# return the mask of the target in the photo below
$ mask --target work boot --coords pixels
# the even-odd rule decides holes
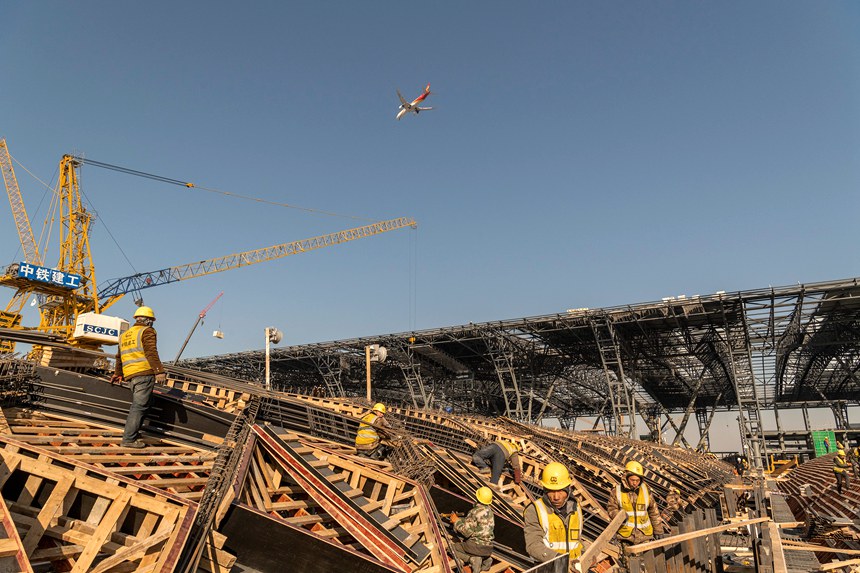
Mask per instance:
[[[121,447],[131,448],[138,449],[146,447],[146,444],[140,440],[136,440],[131,442],[121,442]]]
[[[472,573],[480,573],[482,566],[482,558],[479,556],[472,556],[469,560],[470,565]]]
[[[487,571],[492,567],[493,561],[492,557],[488,557],[483,559],[482,566],[480,570],[483,571]]]

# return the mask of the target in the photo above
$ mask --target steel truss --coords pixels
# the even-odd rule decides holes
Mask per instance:
[[[846,407],[860,403],[860,278],[842,280],[709,295],[667,297],[663,301],[597,309],[578,309],[556,314],[280,348],[272,351],[272,382],[282,387],[309,388],[325,384],[325,376],[317,366],[322,357],[338,357],[343,394],[360,396],[364,393],[363,353],[367,344],[382,344],[389,349],[389,361],[374,366],[374,396],[392,403],[415,405],[450,405],[456,410],[528,420],[554,418],[566,423],[580,416],[599,416],[610,429],[629,437],[635,431],[634,412],[649,420],[654,431],[655,416],[694,411],[701,430],[714,410],[741,410],[745,444],[761,458],[765,455],[760,411],[776,404],[817,406],[842,401]],[[181,365],[259,381],[264,355],[261,350],[182,360]]]

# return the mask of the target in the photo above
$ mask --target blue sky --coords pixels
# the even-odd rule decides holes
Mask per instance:
[[[0,130],[16,160],[44,181],[54,183],[61,155],[76,151],[96,160],[267,200],[348,215],[335,217],[230,198],[87,167],[81,172],[84,194],[99,218],[91,237],[99,282],[403,216],[418,220],[418,231],[399,231],[328,249],[144,291],[144,300],[156,310],[162,355],[172,358],[203,307],[224,292],[184,354],[201,356],[261,348],[268,324],[282,329],[289,345],[655,300],[675,294],[703,294],[857,276],[860,148],[860,10],[858,2],[440,2],[429,4],[393,2],[119,2],[76,3],[4,2],[0,94]],[[396,121],[396,88],[412,98],[430,81],[434,111]],[[18,180],[37,230],[44,216],[45,188],[16,163]],[[0,262],[17,261],[17,237],[8,207],[0,215]],[[134,308],[129,296],[109,312],[129,316]],[[210,336],[216,327],[226,334],[222,341]]]

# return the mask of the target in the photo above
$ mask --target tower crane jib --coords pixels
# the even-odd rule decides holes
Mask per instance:
[[[24,256],[24,261],[36,265],[41,265],[42,261],[20,191],[14,171],[11,157],[5,139],[0,139],[0,169],[2,173],[13,216],[15,222]]]
[[[160,285],[215,273],[285,257],[291,255],[348,242],[407,227],[417,228],[417,223],[411,218],[403,217],[297,241],[272,246],[231,255],[129,276],[108,281],[99,288],[98,297],[103,310],[109,307],[125,294]]]

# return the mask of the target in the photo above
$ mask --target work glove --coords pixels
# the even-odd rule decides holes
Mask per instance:
[[[114,374],[110,379],[110,383],[113,384],[122,384],[123,380],[123,376]]]
[[[460,519],[458,515],[456,513],[452,512],[450,515],[449,519],[452,524],[455,524]]]
[[[167,374],[165,373],[160,373],[155,375],[155,379],[156,383],[160,384],[164,384],[167,380]]]
[[[515,484],[520,484],[522,480],[522,471],[519,469],[515,469],[514,472],[514,480]]]

